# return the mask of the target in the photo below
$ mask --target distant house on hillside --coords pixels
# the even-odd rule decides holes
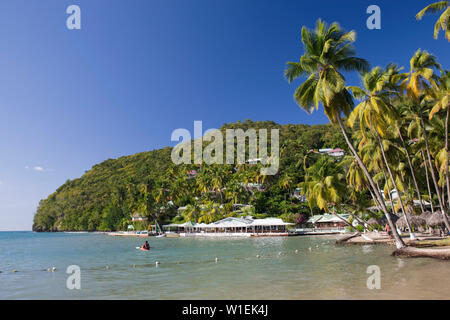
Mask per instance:
[[[306,195],[302,194],[302,190],[301,188],[297,188],[291,193],[291,197],[298,199],[301,202],[306,202],[307,200]]]
[[[137,212],[133,213],[132,218],[133,223],[135,221],[147,221],[147,217],[145,217],[140,213]]]
[[[345,155],[345,151],[343,149],[337,148],[334,149],[328,148],[324,149],[319,149],[319,153],[322,154],[324,154],[335,157],[341,157]]]
[[[261,162],[261,158],[256,158],[254,159],[248,159],[246,162],[250,165],[255,165]]]
[[[248,191],[252,192],[256,190],[257,191],[262,191],[263,189],[263,185],[259,183],[250,183],[244,184],[246,183],[241,183],[242,186]]]
[[[199,173],[195,170],[190,170],[188,173],[188,178],[195,178],[198,174]]]

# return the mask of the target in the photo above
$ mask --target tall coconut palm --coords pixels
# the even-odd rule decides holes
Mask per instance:
[[[349,126],[353,128],[358,118],[363,136],[362,144],[367,139],[365,131],[371,132],[378,144],[385,166],[387,170],[393,186],[398,195],[399,202],[407,224],[410,231],[410,236],[413,241],[417,239],[412,231],[411,226],[407,212],[403,203],[402,196],[398,187],[387,158],[385,149],[389,147],[389,140],[383,138],[388,131],[388,126],[394,124],[398,116],[389,101],[390,96],[397,91],[392,91],[389,85],[389,75],[393,72],[388,68],[385,70],[379,67],[375,67],[371,71],[364,74],[362,79],[363,84],[363,88],[355,87],[349,87],[356,99],[362,100],[355,108],[350,115],[348,119]]]
[[[406,155],[411,175],[414,185],[417,197],[420,203],[421,212],[424,213],[425,211],[423,204],[423,200],[417,180],[416,175],[412,161],[412,158],[408,149],[409,149],[404,137],[405,137],[404,133],[402,132],[405,128],[405,121],[409,118],[405,117],[402,117],[395,123],[394,127],[398,137],[400,138],[401,144]],[[402,104],[397,107],[397,112],[402,115]]]
[[[346,196],[348,191],[347,188],[342,170],[342,167],[336,165],[333,159],[326,157],[321,157],[314,165],[308,168],[305,180],[301,185],[308,200],[308,205],[312,208],[316,206],[320,209],[332,213],[351,227],[354,228],[350,223],[335,213],[334,206],[340,204]]]
[[[188,204],[182,214],[186,222],[187,221],[197,222],[200,216],[200,212],[201,210],[200,206],[196,203],[192,204]]]
[[[421,126],[423,135],[428,162],[431,175],[434,184],[442,215],[447,229],[450,230],[450,224],[447,218],[446,209],[443,202],[439,186],[434,170],[428,138],[427,132],[425,124],[423,106],[426,105],[426,100],[424,99],[433,86],[437,86],[436,82],[438,78],[434,73],[434,69],[441,69],[441,67],[434,56],[425,51],[419,49],[413,56],[410,61],[411,68],[407,86],[407,94],[417,105],[419,109],[418,112],[419,122]]]
[[[428,125],[429,125],[428,138],[430,146],[430,150],[432,155],[439,179],[438,178],[438,183],[441,188],[441,195],[443,203],[445,204],[446,178],[446,166],[448,159],[447,153],[445,149],[445,132],[446,128],[445,119],[439,115],[440,116],[435,116],[430,120],[427,121]]]
[[[431,212],[434,213],[433,198],[432,196],[430,184],[428,172],[428,168],[427,161],[425,157],[425,153],[422,148],[420,151],[420,153],[423,159],[423,163],[425,171],[427,184],[427,187],[429,195],[429,199],[431,206]]]
[[[218,204],[211,201],[207,201],[202,205],[200,207],[200,215],[198,221],[200,223],[206,223],[208,224],[214,222],[223,217],[223,207],[222,207]]]
[[[429,13],[433,14],[438,12],[443,11],[443,12],[437,21],[434,27],[434,39],[437,39],[439,33],[441,29],[445,32],[445,36],[449,42],[450,40],[450,1],[439,1],[429,5],[423,9],[416,15],[416,19],[421,20],[424,15]]]
[[[442,110],[446,109],[445,132],[445,152],[440,153],[439,158],[444,166],[447,188],[447,194],[448,206],[450,209],[450,192],[449,163],[449,147],[448,138],[449,140],[448,132],[449,128],[450,108],[450,71],[445,71],[437,82],[437,86],[431,92],[431,96],[434,105],[430,112],[429,119],[431,120],[435,114]]]
[[[314,30],[303,27],[301,33],[301,37],[305,52],[298,62],[288,62],[285,72],[285,76],[289,82],[307,75],[307,79],[295,90],[294,98],[300,107],[309,113],[318,108],[320,103],[324,106],[324,111],[330,122],[338,124],[351,151],[356,158],[378,199],[382,201],[381,195],[367,169],[355,149],[347,134],[341,116],[341,112],[348,116],[354,105],[351,95],[345,87],[345,79],[341,71],[350,71],[367,72],[370,64],[365,60],[355,56],[355,51],[352,44],[357,40],[355,31],[344,32],[336,22],[329,26],[319,19]],[[402,248],[406,245],[396,232],[386,207],[382,202],[382,208],[390,224],[398,248]]]
[[[389,64],[386,68],[384,74],[386,81],[384,85],[394,93],[388,100],[399,116],[391,127],[396,137],[400,138],[401,144],[404,152],[405,152],[411,175],[417,196],[420,203],[421,211],[423,214],[425,211],[420,190],[418,185],[414,168],[412,164],[411,157],[409,153],[408,147],[404,139],[404,134],[402,131],[407,126],[405,125],[410,119],[406,110],[403,106],[402,99],[400,93],[403,84],[408,75],[400,71],[403,69],[393,64]]]

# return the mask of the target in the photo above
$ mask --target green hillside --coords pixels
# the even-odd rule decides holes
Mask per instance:
[[[212,221],[236,214],[233,210],[233,204],[240,203],[253,204],[256,215],[265,213],[270,216],[281,216],[288,220],[294,220],[300,212],[310,213],[310,209],[289,196],[304,178],[304,160],[309,150],[329,147],[346,149],[346,145],[338,128],[331,125],[280,125],[270,121],[260,122],[248,121],[224,124],[220,130],[241,128],[268,129],[278,128],[280,132],[280,168],[276,176],[260,176],[260,165],[251,166],[213,165],[174,165],[171,160],[171,148],[149,151],[107,160],[94,166],[78,179],[69,180],[40,203],[34,218],[33,231],[124,230],[130,222],[132,213],[138,212],[148,217],[150,222],[157,219],[159,223],[187,220]],[[310,153],[306,159],[308,166],[319,157],[314,153]],[[177,207],[188,206],[185,214],[177,217]],[[247,186],[260,183],[262,190],[253,190]],[[193,169],[199,173],[193,177],[187,174]]]

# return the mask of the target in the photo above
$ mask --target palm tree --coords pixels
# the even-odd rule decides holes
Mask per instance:
[[[345,78],[339,71],[350,71],[367,72],[370,64],[365,60],[355,56],[355,51],[352,45],[355,41],[356,35],[355,31],[344,32],[336,22],[330,26],[318,19],[315,30],[302,27],[301,36],[305,51],[299,62],[288,62],[285,76],[289,82],[306,75],[307,79],[295,90],[294,98],[300,107],[309,113],[318,108],[321,102],[326,115],[332,123],[338,123],[351,152],[356,158],[378,199],[382,201],[381,195],[367,169],[356,151],[347,134],[341,116],[341,112],[348,116],[354,105],[352,97],[345,87]],[[383,202],[382,208],[390,224],[398,249],[407,246],[396,232],[395,227]]]
[[[411,175],[419,202],[420,202],[421,212],[424,213],[425,211],[423,204],[423,200],[421,194],[418,184],[414,167],[412,163],[411,156],[408,149],[408,146],[405,141],[403,132],[402,131],[405,127],[405,121],[408,117],[401,117],[394,125],[397,134],[400,139],[403,149],[405,152],[409,167]],[[402,106],[403,105],[399,105],[397,110],[401,115]]]
[[[245,198],[246,194],[242,184],[239,180],[239,179],[234,178],[228,182],[225,188],[225,199],[230,200],[231,200],[233,204],[239,203],[240,200]]]
[[[208,224],[214,222],[219,219],[223,217],[223,211],[222,207],[218,204],[211,201],[205,201],[204,204],[200,206],[200,215],[198,221],[200,223],[206,223]]]
[[[346,196],[348,189],[342,171],[342,167],[336,165],[333,159],[326,157],[321,157],[316,163],[307,170],[307,174],[304,181],[301,185],[308,200],[308,204],[311,209],[316,206],[320,209],[332,213],[351,227],[354,228],[350,223],[335,213],[334,206],[340,204]],[[334,210],[329,210],[331,206]]]
[[[418,112],[419,122],[422,130],[428,162],[430,169],[432,179],[434,184],[443,218],[447,229],[450,230],[450,224],[447,218],[446,210],[442,198],[438,182],[434,171],[434,167],[432,162],[431,155],[422,107],[426,104],[425,95],[430,92],[431,88],[437,86],[436,82],[438,78],[434,73],[434,69],[441,69],[441,67],[434,56],[425,51],[419,49],[411,59],[410,64],[411,68],[407,88],[407,94],[417,104],[419,109]]]
[[[419,153],[421,154],[425,171],[427,184],[427,187],[429,195],[429,199],[431,206],[431,212],[434,213],[433,199],[431,190],[429,178],[428,173],[428,168],[427,163],[423,149],[420,149]]]
[[[444,11],[439,18],[436,23],[434,27],[434,39],[437,39],[439,33],[441,29],[445,32],[445,36],[449,42],[450,40],[450,10],[449,1],[441,1],[430,4],[419,12],[416,16],[416,20],[421,20],[424,15],[430,13],[437,13],[443,10]]]
[[[438,81],[438,86],[434,88],[431,92],[431,97],[433,100],[434,105],[430,112],[429,120],[432,120],[435,114],[442,110],[446,109],[445,132],[445,148],[439,153],[438,157],[440,160],[441,164],[445,164],[441,167],[441,171],[445,171],[445,174],[447,186],[447,194],[448,206],[450,209],[450,188],[449,167],[448,163],[449,161],[448,128],[449,130],[450,104],[450,72],[446,71],[440,78]]]
[[[377,142],[386,168],[394,188],[398,195],[399,202],[407,223],[410,233],[411,240],[417,240],[411,228],[410,220],[404,206],[401,194],[386,155],[386,150],[393,143],[388,139],[383,139],[388,132],[388,126],[394,124],[398,116],[389,101],[391,96],[397,94],[397,91],[392,91],[393,81],[390,81],[394,67],[389,65],[385,70],[377,66],[363,75],[363,88],[355,87],[349,87],[356,99],[363,100],[355,108],[350,115],[348,119],[349,126],[353,128],[356,120],[359,119],[360,126],[363,137],[361,144],[363,144],[367,138],[365,132],[367,129],[373,135]]]
[[[186,221],[190,221],[197,222],[200,216],[200,210],[201,212],[200,206],[196,203],[192,204],[188,204],[182,214],[185,220]]]
[[[409,119],[407,111],[405,112],[400,94],[402,90],[402,85],[407,77],[407,74],[400,72],[403,69],[393,64],[389,64],[386,69],[384,74],[386,81],[385,86],[395,94],[388,99],[395,111],[399,116],[391,127],[395,133],[396,137],[400,138],[402,147],[406,155],[411,175],[419,202],[420,202],[421,212],[424,213],[425,211],[419,187],[417,181],[416,176],[407,145],[404,139],[404,135],[402,131],[406,126]]]

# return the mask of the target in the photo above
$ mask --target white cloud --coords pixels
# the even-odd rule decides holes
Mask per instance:
[[[48,170],[41,166],[35,166],[31,168],[32,167],[26,166],[25,167],[26,170],[30,170],[30,169],[32,170],[41,172],[48,171]]]

